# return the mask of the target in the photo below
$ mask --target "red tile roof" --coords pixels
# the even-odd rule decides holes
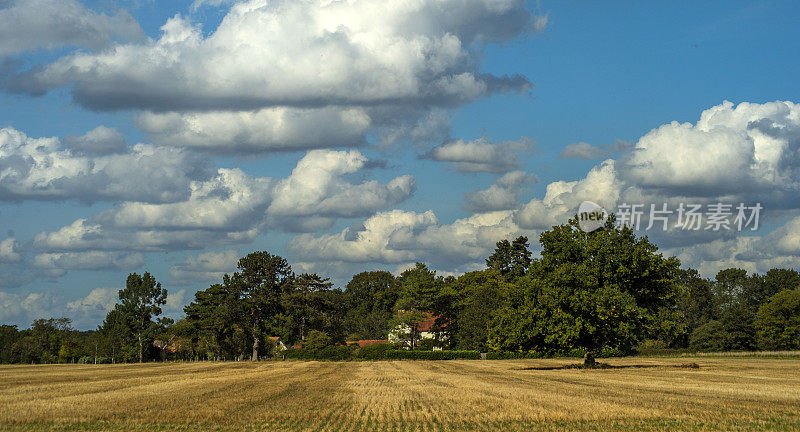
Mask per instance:
[[[430,312],[420,312],[425,316],[419,323],[418,327],[418,331],[425,332],[429,332],[436,327],[436,320],[442,316],[440,315],[435,315]],[[410,313],[410,311],[400,310],[398,312],[398,317],[401,317],[406,314]],[[447,327],[448,321],[441,322],[441,327]]]
[[[160,340],[153,340],[153,346],[164,350],[169,353],[175,353],[179,351],[182,346],[182,342],[180,338],[173,338],[168,342],[164,342]]]

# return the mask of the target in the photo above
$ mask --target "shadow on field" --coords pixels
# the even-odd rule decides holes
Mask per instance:
[[[528,367],[517,369],[518,370],[535,370],[539,371],[556,370],[581,369],[593,370],[600,369],[617,369],[662,368],[698,369],[701,367],[696,363],[687,363],[675,365],[644,365],[640,364],[628,365],[612,365],[605,363],[598,363],[593,367],[586,367],[582,364],[571,364],[559,366]]]

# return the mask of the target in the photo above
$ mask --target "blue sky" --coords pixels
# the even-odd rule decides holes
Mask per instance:
[[[800,261],[798,161],[800,142],[800,40],[795,29],[800,7],[796,2],[627,2],[419,1],[375,14],[375,1],[335,2],[199,2],[14,0],[0,3],[0,20],[8,21],[0,35],[0,129],[0,243],[0,321],[25,327],[38,316],[69,316],[79,328],[94,328],[102,319],[129,272],[151,271],[173,295],[167,312],[175,317],[193,294],[235,268],[235,258],[258,249],[286,256],[297,270],[323,273],[342,286],[354,272],[379,268],[397,271],[420,259],[446,275],[478,269],[496,240],[527,234],[534,244],[538,233],[572,213],[587,198],[611,209],[623,202],[659,203],[764,202],[763,228],[753,232],[647,233],[685,263],[710,276],[729,265],[760,272],[775,266],[797,267]],[[124,169],[138,160],[154,168],[151,172]]]

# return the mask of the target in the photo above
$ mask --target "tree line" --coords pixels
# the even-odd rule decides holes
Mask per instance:
[[[366,271],[355,275],[343,289],[336,289],[328,279],[316,274],[296,274],[284,258],[260,250],[240,259],[235,272],[196,294],[184,310],[186,316],[176,321],[160,317],[168,293],[150,273],[129,275],[117,303],[96,331],[74,331],[68,318],[39,319],[23,331],[7,324],[0,327],[0,363],[98,362],[137,362],[163,359],[206,360],[254,360],[275,355],[275,336],[288,345],[314,351],[356,340],[384,340],[392,329],[405,328],[402,336],[411,350],[443,349],[546,356],[579,352],[628,354],[661,350],[721,351],[726,350],[800,350],[800,272],[779,267],[757,275],[738,268],[723,269],[712,279],[704,278],[694,269],[681,268],[678,258],[664,257],[647,237],[640,237],[628,228],[616,228],[612,216],[604,229],[589,233],[581,232],[575,219],[540,234],[541,255],[533,259],[526,236],[498,242],[484,269],[444,278],[422,262],[396,276],[386,271]],[[433,338],[420,338],[420,322],[434,317]]]

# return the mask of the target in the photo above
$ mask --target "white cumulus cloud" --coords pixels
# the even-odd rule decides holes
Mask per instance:
[[[510,210],[519,206],[518,198],[523,189],[523,185],[530,183],[534,183],[538,181],[535,176],[528,175],[523,171],[512,171],[502,176],[493,184],[487,189],[470,192],[465,195],[466,205],[467,210],[478,213],[501,210]]]
[[[14,263],[18,262],[22,260],[22,256],[19,250],[20,246],[18,241],[13,238],[8,238],[0,242],[0,263]]]
[[[60,276],[66,273],[67,270],[111,270],[126,271],[133,270],[142,266],[145,262],[144,254],[138,253],[114,252],[106,251],[92,250],[92,251],[45,253],[37,254],[33,260],[33,266],[40,269],[47,270],[52,276]]]
[[[327,107],[315,109],[307,108],[270,107],[254,111],[171,112],[165,113],[145,112],[137,116],[137,126],[149,135],[150,140],[158,144],[190,148],[220,154],[300,151],[318,148],[353,147],[359,146],[366,142],[366,135],[373,121],[364,109]]]
[[[400,211],[382,212],[336,234],[302,235],[292,240],[289,248],[309,269],[327,263],[372,263],[400,265],[418,260],[428,261],[440,268],[460,268],[477,264],[490,253],[495,241],[522,233],[530,234],[564,223],[575,214],[581,202],[592,201],[613,212],[622,204],[641,204],[644,212],[641,229],[648,226],[647,214],[651,204],[676,211],[680,203],[706,206],[717,202],[731,204],[735,217],[737,204],[762,205],[760,231],[704,230],[710,219],[703,217],[699,232],[675,228],[677,215],[673,214],[668,231],[662,231],[657,223],[654,230],[644,232],[665,251],[708,274],[729,266],[739,266],[752,271],[764,271],[774,266],[800,266],[800,218],[795,217],[800,206],[800,172],[800,105],[780,101],[761,104],[726,102],[703,111],[697,124],[667,123],[645,134],[632,146],[624,141],[602,149],[608,153],[621,152],[620,158],[604,160],[578,180],[559,180],[548,183],[544,196],[521,204],[517,203],[524,173],[512,172],[487,188],[466,195],[467,208],[480,213],[448,223],[441,223],[432,212],[420,213]],[[453,149],[469,148],[459,142]]]
[[[299,216],[348,217],[363,216],[403,201],[415,191],[415,179],[409,175],[400,176],[383,185],[374,180],[355,185],[349,183],[344,179],[344,175],[356,173],[366,165],[367,158],[357,151],[338,152],[321,150],[310,151],[297,165],[289,177],[280,181],[273,190],[274,199],[267,210],[268,215],[279,216]]]
[[[94,109],[138,108],[160,110],[253,109],[274,106],[304,107],[338,105],[409,104],[449,105],[467,102],[492,93],[530,88],[528,80],[520,76],[493,76],[478,72],[483,44],[510,41],[526,33],[540,31],[546,24],[546,18],[532,16],[523,0],[424,0],[412,2],[303,0],[293,1],[250,0],[234,4],[217,28],[204,38],[200,26],[177,14],[163,25],[161,38],[140,43],[120,44],[100,53],[75,53],[18,77],[12,85],[19,90],[38,91],[70,85],[75,101]]]
[[[697,124],[672,122],[653,130],[639,139],[630,155],[618,169],[627,181],[641,188],[672,194],[710,197],[728,194],[756,196],[774,202],[783,199],[798,200],[800,188],[800,106],[791,102],[773,102],[761,104],[742,103],[737,106],[728,101],[703,112]]]
[[[143,38],[143,31],[133,17],[123,11],[111,16],[91,11],[75,0],[12,0],[0,3],[0,43],[0,58],[7,56],[38,49],[53,49],[66,46],[85,47],[96,50],[109,46],[114,40],[131,41]]]
[[[211,251],[203,253],[196,256],[189,256],[183,261],[170,267],[169,272],[173,284],[183,285],[193,282],[204,282],[219,281],[225,273],[232,274],[236,269],[238,261],[241,256],[237,250],[224,250],[219,252]]]
[[[123,153],[128,148],[122,133],[115,129],[103,126],[99,126],[94,129],[80,136],[71,136],[65,137],[62,141],[63,145],[77,154],[94,155],[102,155],[114,153]]]
[[[480,214],[457,220],[450,224],[441,224],[432,211],[421,213],[394,210],[379,213],[365,220],[361,226],[353,226],[338,233],[315,236],[307,233],[296,237],[289,243],[288,249],[302,262],[327,262],[397,264],[418,261],[430,262],[437,266],[452,267],[479,260],[488,256],[498,240],[522,234],[522,230],[514,223],[512,212],[506,211]]]
[[[2,291],[0,291],[0,322],[7,323],[17,323],[23,328],[30,325],[35,319],[44,318],[58,317],[59,308],[58,301],[55,296],[49,293],[36,293],[18,294]]]
[[[55,231],[38,233],[34,238],[33,247],[37,252],[34,263],[37,268],[47,269],[54,277],[73,269],[135,268],[143,252],[203,249],[211,246],[249,243],[261,232],[273,229],[294,232],[305,232],[328,228],[339,218],[367,216],[402,202],[415,191],[414,179],[409,176],[400,176],[383,183],[369,179],[355,184],[347,178],[367,168],[368,159],[356,150],[344,151],[314,150],[305,155],[288,177],[281,179],[250,176],[238,169],[220,169],[217,176],[209,180],[191,182],[189,199],[180,202],[157,204],[137,202],[123,202],[90,218],[82,218]],[[182,283],[226,271],[210,265],[224,259],[233,260],[233,251],[203,255],[174,266],[171,272],[172,277]]]
[[[149,202],[169,202],[185,199],[189,194],[189,186],[192,181],[209,175],[205,160],[181,150],[138,144],[124,151],[120,143],[121,136],[111,128],[97,128],[83,136],[67,139],[70,148],[56,138],[33,138],[18,130],[9,127],[0,129],[0,201],[41,200],[61,200],[72,199],[86,202],[127,200]]]
[[[521,164],[520,157],[527,154],[535,148],[535,143],[527,137],[517,140],[491,142],[486,136],[470,141],[465,141],[461,139],[451,141],[433,148],[424,157],[429,159],[442,162],[447,162],[453,165],[458,172],[482,172],[505,173],[517,168]]]
[[[105,288],[95,288],[86,296],[66,303],[65,311],[78,325],[83,322],[95,322],[103,320],[109,311],[113,309],[118,299],[118,294],[119,288],[113,288],[107,287]]]

